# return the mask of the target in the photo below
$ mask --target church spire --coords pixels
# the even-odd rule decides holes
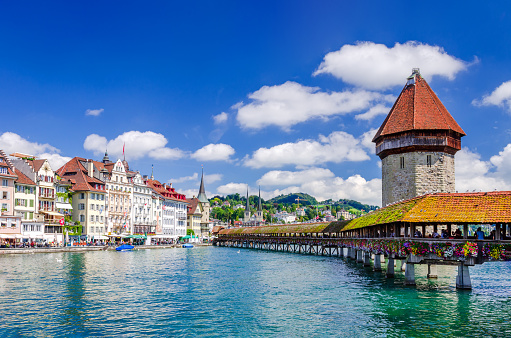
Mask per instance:
[[[204,186],[204,178],[203,167],[202,169],[201,180],[199,192],[197,199],[202,203],[206,203],[209,202],[207,198]]]
[[[249,201],[249,196],[248,185],[247,187],[247,193],[246,200],[247,198],[246,203],[246,210],[250,210]]]
[[[258,211],[262,211],[261,198],[260,185],[259,188],[259,196],[258,207]]]

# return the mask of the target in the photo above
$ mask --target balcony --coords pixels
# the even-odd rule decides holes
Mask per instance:
[[[53,193],[39,193],[39,196],[40,198],[53,199],[55,198],[55,194]]]

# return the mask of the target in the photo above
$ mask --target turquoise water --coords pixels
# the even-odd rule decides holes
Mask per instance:
[[[227,248],[204,247],[191,249],[157,249],[128,252],[109,252],[64,253],[0,256],[0,337],[33,336],[37,337],[104,336],[138,337],[145,336],[299,336],[383,336],[406,337],[435,336],[511,336],[511,262],[496,262],[470,268],[474,290],[470,292],[455,291],[455,268],[439,267],[437,280],[426,280],[424,267],[416,267],[417,287],[405,287],[403,273],[397,273],[396,279],[385,279],[384,275],[340,258]]]

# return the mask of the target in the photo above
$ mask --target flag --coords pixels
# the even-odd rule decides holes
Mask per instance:
[[[123,144],[123,158],[125,155],[125,141]]]
[[[103,206],[101,206],[99,212],[100,210],[100,214],[102,214],[103,210]]]

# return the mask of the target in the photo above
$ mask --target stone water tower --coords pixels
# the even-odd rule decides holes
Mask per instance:
[[[382,206],[428,193],[437,192],[455,192],[455,153],[461,149],[461,137],[466,135],[450,114],[430,87],[420,74],[419,69],[413,69],[412,73],[386,118],[374,137],[373,141],[376,145],[376,153],[382,161]]]

